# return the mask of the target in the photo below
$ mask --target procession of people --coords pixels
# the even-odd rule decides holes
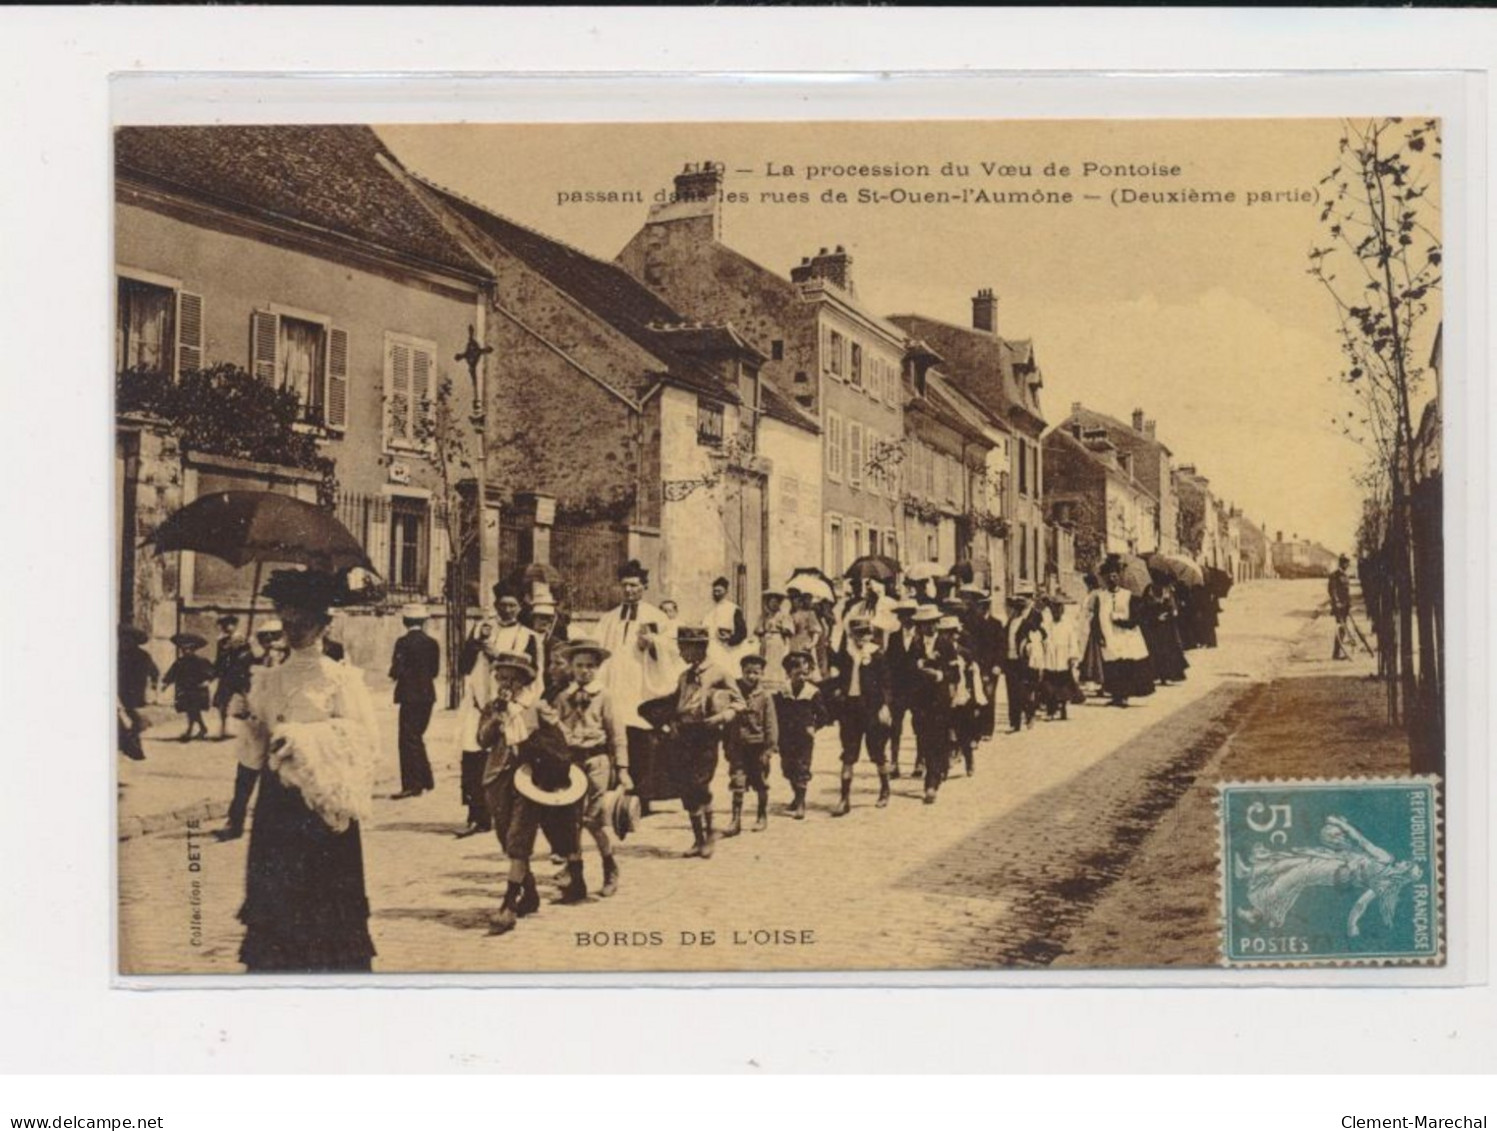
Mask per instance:
[[[709,861],[725,839],[769,831],[774,814],[805,821],[818,732],[836,726],[839,789],[830,817],[887,808],[906,767],[924,805],[935,805],[951,777],[974,777],[980,754],[994,753],[1001,683],[1009,735],[1072,718],[1070,709],[1094,696],[1115,708],[1186,678],[1190,648],[1214,645],[1218,596],[1133,558],[1110,554],[1086,580],[1085,596],[1021,585],[1000,604],[964,572],[906,578],[889,559],[862,559],[841,579],[807,567],[763,594],[761,617],[752,632],[724,577],[715,578],[703,623],[682,622],[674,600],[648,601],[649,570],[632,560],[617,571],[619,602],[581,635],[543,572],[498,583],[490,612],[473,624],[455,658],[462,687],[456,706],[459,838],[493,833],[505,860],[505,892],[489,930],[505,935],[542,908],[533,862],[539,833],[554,865],[557,904],[581,904],[590,893],[584,848],[591,843],[599,859],[594,894],[611,898],[625,881],[615,848],[664,802],[679,802],[693,830],[681,857]],[[276,607],[248,642],[231,613],[222,616],[214,661],[198,656],[207,642],[188,633],[174,639],[181,654],[164,676],[157,675],[138,632],[121,630],[121,751],[136,759],[146,685],[172,685],[190,738],[208,734],[204,714],[216,707],[223,737],[231,719],[243,720],[229,818],[217,837],[233,841],[251,829],[241,959],[249,969],[267,971],[368,970],[373,959],[359,827],[368,822],[380,743],[364,677],[326,637],[333,607],[354,602],[344,570],[277,570],[262,592]],[[388,673],[398,710],[399,802],[436,786],[425,739],[443,663],[423,606],[405,606]],[[855,795],[856,767],[866,758],[878,777],[871,805]],[[726,761],[729,819],[719,830],[714,789]],[[790,796],[775,807],[776,764]]]

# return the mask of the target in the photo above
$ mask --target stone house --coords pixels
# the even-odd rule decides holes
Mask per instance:
[[[888,320],[941,356],[940,374],[999,428],[1002,450],[995,446],[995,465],[1007,469],[999,472],[1000,510],[1006,521],[1002,566],[990,569],[993,588],[1009,593],[1021,586],[1042,587],[1052,571],[1046,557],[1046,524],[1042,436],[1047,426],[1040,401],[1043,379],[1032,342],[1006,339],[999,334],[998,301],[991,289],[983,288],[972,299],[972,323],[969,328],[918,314],[891,315]]]
[[[615,602],[615,568],[631,557],[650,567],[652,597],[676,599],[687,620],[706,614],[711,580],[724,574],[747,615],[757,615],[762,589],[785,573],[820,506],[815,482],[807,482],[820,457],[817,421],[761,376],[769,358],[727,321],[693,322],[624,270],[498,215],[472,201],[413,176],[412,185],[497,280],[484,343],[493,349],[486,404],[490,420],[486,494],[507,516],[497,553],[501,571],[529,561],[546,561],[561,570],[576,611],[599,612]]]
[[[1177,527],[1181,552],[1205,566],[1228,569],[1229,550],[1227,535],[1219,502],[1210,487],[1210,479],[1199,473],[1195,464],[1186,464],[1175,468],[1172,478],[1177,504]]]
[[[1153,548],[1143,543],[1152,539],[1157,521],[1158,501],[1131,475],[1102,428],[1086,432],[1076,427],[1056,427],[1047,433],[1044,442],[1047,471],[1046,496],[1055,523],[1073,531],[1072,572],[1092,571],[1108,553],[1142,554]]]
[[[986,587],[992,584],[993,562],[1004,563],[1003,474],[1007,467],[1003,454],[1008,432],[965,396],[930,363],[940,360],[923,342],[911,342],[905,368],[905,446],[902,504],[903,537],[907,563],[936,562],[948,570],[959,563],[971,565],[975,581]]]
[[[1143,408],[1134,409],[1129,424],[1074,401],[1069,415],[1060,427],[1073,427],[1078,424],[1085,431],[1101,429],[1138,481],[1159,501],[1159,519],[1153,540],[1144,548],[1151,551],[1157,549],[1170,553],[1178,552],[1177,519],[1178,504],[1174,492],[1172,452],[1156,435],[1156,421],[1146,418]]]
[[[453,373],[470,325],[483,326],[491,276],[403,186],[395,161],[373,132],[363,127],[124,127],[115,133],[115,228],[117,413],[115,458],[120,618],[146,629],[165,658],[167,637],[183,629],[211,636],[216,612],[249,608],[253,573],[191,552],[159,556],[139,544],[166,515],[203,494],[224,489],[272,489],[314,500],[332,489],[319,471],[273,459],[252,461],[229,454],[258,421],[226,419],[217,435],[206,432],[186,441],[175,424],[144,406],[142,390],[154,380],[179,385],[184,373],[230,364],[296,398],[295,436],[332,465],[338,514],[360,539],[391,589],[390,605],[442,599],[449,555],[446,519],[421,426],[433,391]],[[341,614],[338,630],[356,664],[381,670],[400,624],[397,617]]]
[[[645,224],[621,251],[616,261],[634,277],[688,317],[730,324],[765,358],[761,373],[764,388],[784,397],[819,426],[821,453],[815,481],[793,476],[794,495],[776,498],[770,514],[795,515],[794,542],[775,549],[777,583],[795,566],[818,565],[835,576],[864,553],[900,557],[898,460],[904,433],[900,374],[905,336],[857,300],[851,258],[841,246],[804,259],[785,277],[743,256],[723,242],[720,201],[724,167],[711,161],[690,165],[675,178],[672,198],[651,208]],[[817,544],[807,543],[810,514],[819,515]]]

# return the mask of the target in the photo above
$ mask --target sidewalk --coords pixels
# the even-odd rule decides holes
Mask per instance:
[[[211,822],[225,819],[233,789],[238,745],[235,722],[231,720],[229,741],[201,740],[181,744],[177,739],[185,728],[184,718],[166,705],[146,706],[141,712],[149,724],[142,741],[147,760],[138,763],[116,755],[118,766],[118,836],[120,840],[180,827],[188,820]],[[376,796],[399,790],[399,773],[396,743],[397,709],[391,698],[393,685],[386,679],[369,685],[379,726],[380,749],[376,760]],[[434,711],[425,741],[435,777],[440,781],[458,776],[458,752],[455,748],[456,711],[441,709]],[[217,734],[217,712],[207,718],[210,734]]]

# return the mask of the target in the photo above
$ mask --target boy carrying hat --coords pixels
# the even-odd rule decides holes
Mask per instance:
[[[588,783],[581,814],[581,826],[593,837],[602,858],[603,882],[598,895],[609,898],[618,890],[619,871],[607,830],[602,800],[616,779],[626,792],[633,787],[629,772],[627,744],[621,723],[613,709],[609,694],[595,681],[599,668],[611,653],[593,640],[580,640],[563,646],[559,654],[568,660],[572,682],[555,697],[554,705],[573,765],[582,768]],[[574,895],[586,893],[579,852],[573,884]]]
[[[585,897],[578,840],[581,802],[589,786],[584,772],[572,763],[554,711],[546,704],[524,707],[520,698],[536,679],[536,669],[527,655],[501,652],[490,659],[495,682],[495,698],[485,707],[477,736],[487,754],[482,783],[496,835],[508,862],[506,893],[490,933],[503,935],[514,929],[518,919],[540,910],[540,901],[530,864],[537,832],[544,830],[553,847],[567,857],[570,884],[562,890],[562,902],[576,902]]]

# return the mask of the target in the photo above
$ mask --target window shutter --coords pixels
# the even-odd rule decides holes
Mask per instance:
[[[392,443],[405,443],[411,439],[411,348],[403,343],[395,342],[390,345],[389,365],[388,420],[388,440]]]
[[[176,355],[176,371],[179,378],[182,373],[200,370],[203,366],[203,296],[186,292],[177,292],[177,315],[178,339]]]
[[[862,484],[865,460],[865,432],[862,424],[854,422],[849,427],[849,482],[855,486]]]
[[[326,392],[324,401],[325,407],[326,427],[343,432],[347,426],[348,374],[348,336],[345,330],[332,328],[329,335],[329,345]]]
[[[273,313],[264,311],[253,311],[251,331],[251,370],[255,377],[273,386],[277,383],[278,316]]]
[[[411,352],[412,378],[411,394],[412,398],[412,440],[419,440],[424,444],[428,443],[430,430],[429,426],[434,411],[433,398],[434,357],[430,351],[413,347]]]

